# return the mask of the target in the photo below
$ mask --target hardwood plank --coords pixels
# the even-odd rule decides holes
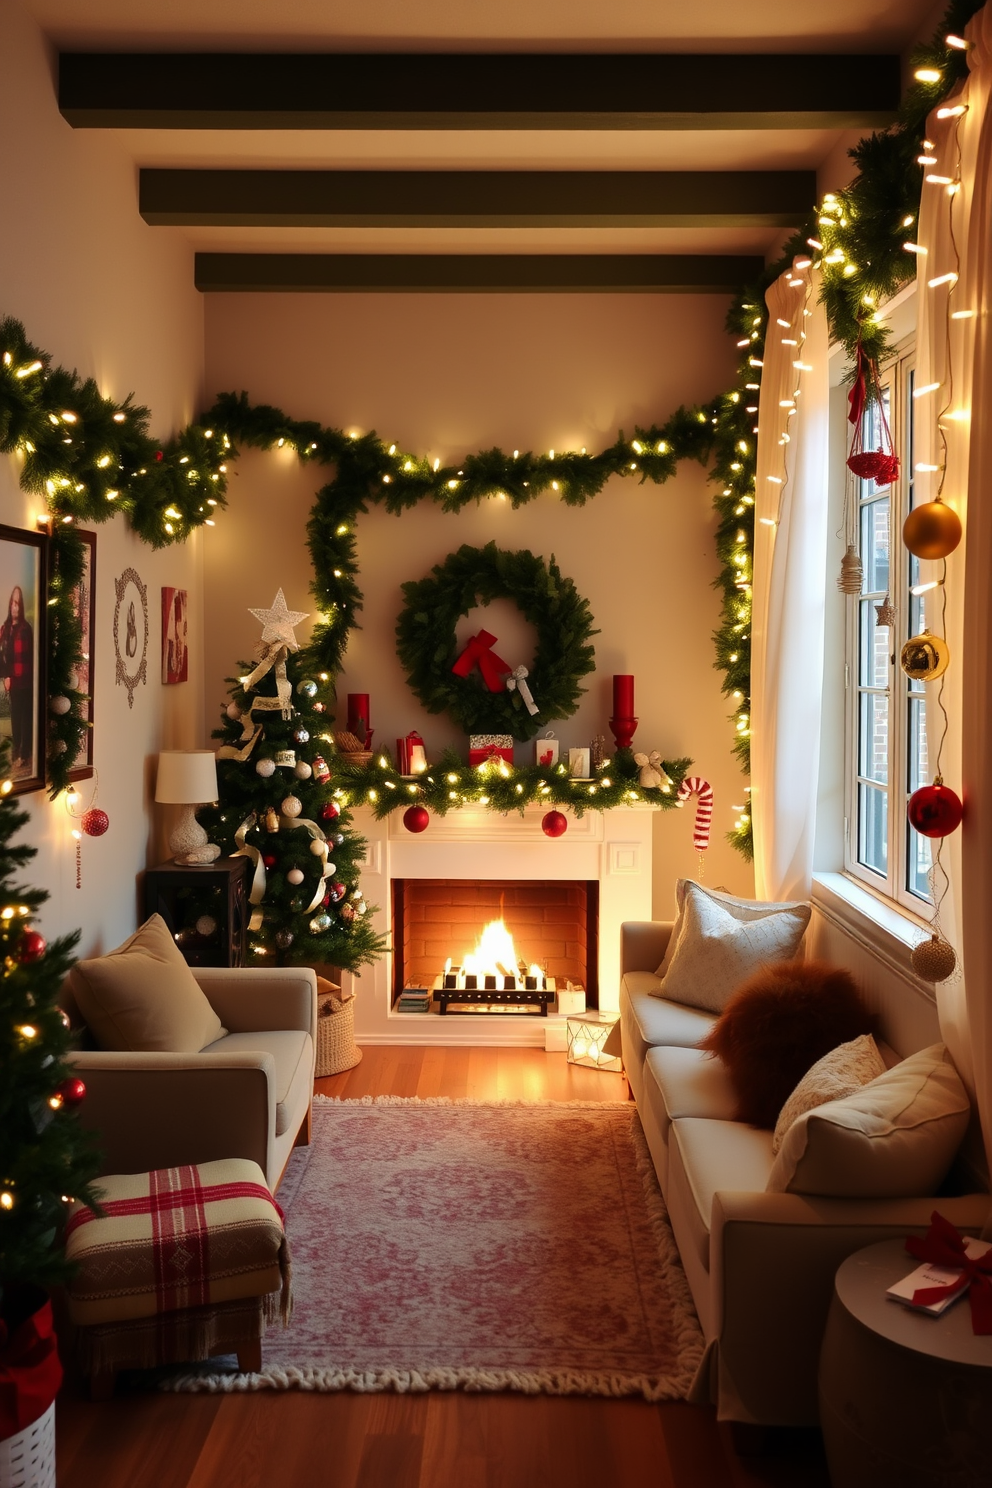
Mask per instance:
[[[61,1488],[90,1488],[96,1483],[132,1488],[187,1488],[203,1447],[214,1429],[221,1401],[211,1396],[182,1397],[128,1392],[122,1384],[116,1397],[107,1402],[90,1402],[80,1382],[70,1382],[59,1396],[56,1411],[58,1481]]]

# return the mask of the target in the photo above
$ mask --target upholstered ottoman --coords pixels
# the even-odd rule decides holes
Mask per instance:
[[[100,1179],[102,1217],[83,1204],[74,1207],[67,1223],[66,1254],[76,1269],[67,1287],[68,1314],[76,1329],[76,1350],[81,1369],[90,1376],[94,1399],[111,1395],[117,1370],[204,1359],[220,1353],[237,1353],[239,1367],[247,1373],[261,1368],[261,1341],[267,1321],[288,1320],[290,1305],[290,1261],[281,1213],[257,1164],[240,1158]]]

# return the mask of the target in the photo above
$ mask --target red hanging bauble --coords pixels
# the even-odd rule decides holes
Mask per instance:
[[[407,830],[414,834],[424,832],[430,823],[430,814],[426,807],[418,804],[409,806],[405,812],[403,818],[403,823]]]
[[[86,1096],[86,1087],[83,1081],[77,1077],[69,1077],[60,1083],[56,1088],[53,1094],[58,1100],[60,1105],[71,1106],[78,1106]]]
[[[109,828],[109,816],[102,809],[93,807],[86,811],[79,820],[83,832],[92,837],[102,836]]]
[[[16,959],[22,963],[29,963],[38,960],[44,953],[46,949],[46,942],[43,936],[38,932],[30,928],[24,930],[15,951]]]
[[[944,785],[939,777],[932,784],[918,789],[910,796],[908,804],[908,817],[911,824],[920,834],[932,838],[940,838],[950,834],[960,825],[963,813],[962,803],[956,793]]]
[[[274,868],[278,860],[275,854],[267,853],[263,855],[262,860],[265,868],[270,870]]]
[[[325,820],[336,820],[340,815],[340,807],[332,800],[325,803],[321,810],[321,817]]]
[[[553,810],[545,814],[541,824],[543,833],[550,838],[559,838],[566,832],[568,825],[567,817],[561,811]]]

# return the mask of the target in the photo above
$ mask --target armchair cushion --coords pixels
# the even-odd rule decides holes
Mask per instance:
[[[121,1051],[193,1053],[218,1040],[226,1031],[181,955],[162,917],[155,913],[124,943],[106,955],[77,962],[67,977],[69,990],[97,1045],[104,1050]]]
[[[300,1093],[312,1085],[313,1045],[308,1034],[297,1030],[276,1030],[272,1031],[228,1034],[209,1045],[201,1053],[208,1054],[264,1053],[272,1056],[275,1072],[275,1133],[278,1137],[287,1131],[294,1115],[299,1123]]]

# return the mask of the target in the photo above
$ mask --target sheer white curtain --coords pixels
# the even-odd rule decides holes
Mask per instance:
[[[925,172],[945,179],[924,183],[918,238],[926,252],[919,262],[920,300],[916,387],[940,386],[916,400],[916,460],[924,465],[944,464],[942,430],[947,444],[943,496],[963,520],[965,539],[947,561],[946,588],[928,593],[927,623],[939,631],[945,599],[944,629],[952,655],[942,694],[949,722],[941,763],[944,779],[966,802],[962,829],[945,840],[942,859],[951,883],[940,914],[944,933],[957,949],[964,973],[936,986],[942,1033],[960,1070],[976,1094],[988,1158],[992,1161],[992,786],[990,782],[992,722],[992,336],[988,322],[992,286],[992,6],[986,5],[967,26],[969,77],[944,107],[966,106],[962,115],[932,113],[928,121],[929,154],[937,159]],[[932,761],[943,725],[932,684],[928,685],[928,743]],[[940,472],[919,472],[918,502],[935,496]],[[941,564],[926,564],[923,579],[939,580]],[[953,292],[945,275],[959,273]]]
[[[806,260],[799,259],[769,287],[766,297],[769,319],[761,377],[756,483],[752,626],[751,723],[751,809],[754,838],[756,895],[764,900],[807,899],[811,888],[822,691],[827,510],[828,373],[826,318],[819,299],[819,277]]]

